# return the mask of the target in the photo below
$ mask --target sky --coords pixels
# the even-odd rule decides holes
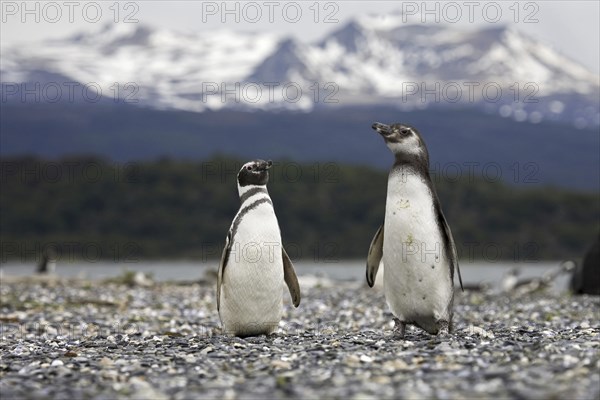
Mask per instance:
[[[141,24],[187,32],[204,32],[208,35],[214,29],[283,33],[305,41],[315,41],[331,31],[338,29],[350,19],[374,14],[390,18],[394,14],[403,24],[427,23],[452,25],[460,29],[508,25],[546,43],[596,73],[600,73],[600,2],[596,0],[582,1],[421,1],[246,1],[163,1],[159,0],[135,1],[17,1],[1,0],[0,5],[0,51],[10,46],[25,46],[29,43],[47,39],[60,38],[80,32],[98,31],[107,24]]]

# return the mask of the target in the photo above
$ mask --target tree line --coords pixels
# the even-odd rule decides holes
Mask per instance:
[[[49,247],[54,247],[63,258],[96,260],[137,261],[144,259],[211,259],[219,257],[226,233],[239,205],[236,183],[237,171],[245,161],[221,156],[202,161],[161,160],[126,163],[114,163],[101,158],[80,156],[55,160],[48,160],[31,157],[5,158],[1,161],[0,226],[2,262],[14,259],[35,259]],[[453,179],[436,179],[436,187],[447,219],[453,231],[461,260],[477,259],[533,262],[545,259],[580,258],[598,234],[600,217],[599,194],[533,185],[514,185],[469,176]],[[278,217],[285,246],[291,257],[325,263],[354,258],[365,258],[373,235],[383,221],[387,186],[387,171],[361,166],[336,163],[297,163],[290,160],[279,160],[274,163],[268,188]]]

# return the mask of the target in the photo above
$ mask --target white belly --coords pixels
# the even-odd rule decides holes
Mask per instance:
[[[283,287],[283,266],[281,250],[281,239],[276,217],[270,204],[263,203],[245,215],[233,239],[231,250],[228,261],[223,273],[223,282],[221,288],[221,296],[220,317],[226,333],[238,335],[246,335],[267,334],[276,330],[282,315]]]
[[[407,322],[413,322],[427,330],[434,330],[435,322],[441,319],[449,321],[453,292],[448,260],[446,256],[443,238],[437,224],[433,201],[426,184],[413,174],[400,178],[391,176],[388,185],[388,195],[386,205],[383,251],[384,273],[384,290],[387,302],[393,314],[401,320]]]

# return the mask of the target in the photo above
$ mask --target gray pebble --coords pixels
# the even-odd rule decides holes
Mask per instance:
[[[152,399],[221,398],[229,399],[272,398],[442,398],[599,398],[600,328],[597,316],[600,303],[599,297],[539,293],[514,299],[489,293],[458,293],[455,302],[455,332],[445,337],[435,337],[409,326],[404,340],[394,339],[393,326],[382,292],[349,282],[339,283],[326,289],[304,288],[302,305],[296,310],[286,300],[283,320],[278,334],[241,339],[223,335],[215,308],[214,287],[195,284],[186,286],[158,283],[150,287],[125,287],[115,283],[56,282],[51,285],[23,282],[0,285],[1,305],[0,316],[5,320],[19,320],[1,327],[0,391],[3,398],[85,398],[100,399],[123,398]]]

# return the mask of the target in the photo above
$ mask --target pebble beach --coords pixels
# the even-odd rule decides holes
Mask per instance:
[[[432,336],[416,328],[409,328],[403,341],[394,337],[392,320],[382,290],[357,282],[340,282],[316,279],[301,279],[302,302],[296,310],[285,292],[285,313],[277,335],[244,338],[230,337],[222,333],[215,303],[215,285],[211,282],[133,284],[129,282],[50,278],[3,279],[0,289],[0,393],[2,398],[89,399],[250,399],[254,398],[281,399],[325,398],[342,399],[452,399],[457,398],[480,399],[598,399],[600,395],[600,298],[596,296],[572,296],[567,293],[537,292],[517,295],[480,291],[457,291],[455,302],[455,332],[445,337]]]

